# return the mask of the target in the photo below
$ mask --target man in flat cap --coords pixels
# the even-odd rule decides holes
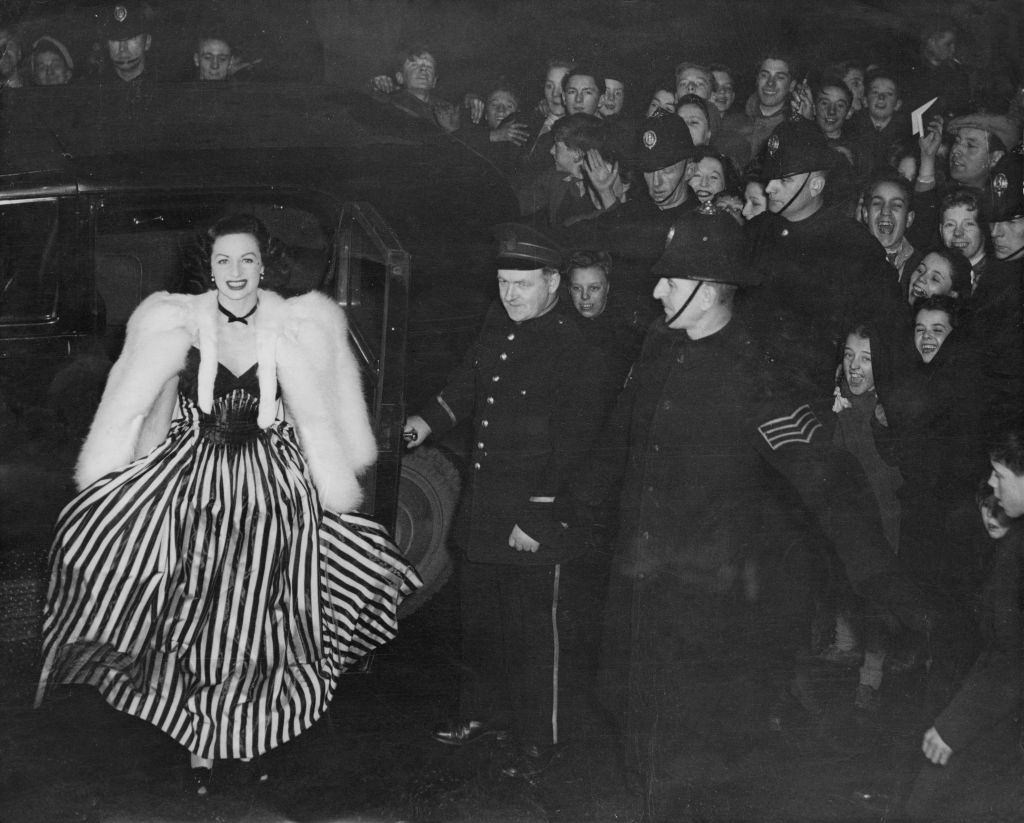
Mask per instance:
[[[797,636],[806,590],[801,593],[799,561],[779,539],[768,512],[801,509],[838,542],[868,545],[851,574],[858,581],[892,574],[891,557],[867,481],[853,460],[834,449],[815,413],[779,380],[771,361],[733,310],[735,296],[759,283],[761,275],[750,267],[742,228],[728,214],[696,212],[679,219],[663,256],[653,268],[654,297],[662,303],[664,319],[652,326],[589,468],[572,491],[587,506],[608,505],[618,492],[620,518],[606,618],[606,652],[599,693],[622,727],[626,764],[645,792],[645,820],[695,820],[697,797],[715,784],[743,777],[745,756],[760,749],[775,683],[793,672],[792,638]]]
[[[864,226],[847,215],[844,203],[826,205],[825,194],[836,156],[815,124],[800,118],[780,124],[768,138],[762,171],[770,215],[750,224],[754,267],[763,275],[764,283],[743,302],[742,312],[754,332],[785,369],[815,388],[817,397],[830,398],[840,342],[854,323],[889,316],[900,303],[897,276],[887,264],[884,251]]]
[[[497,280],[500,302],[491,307],[479,337],[443,390],[406,424],[406,441],[415,448],[429,436],[439,437],[464,420],[472,420],[473,446],[454,536],[464,555],[460,570],[464,670],[460,694],[460,718],[437,728],[433,738],[448,745],[462,745],[513,730],[536,765],[567,731],[558,727],[560,703],[567,698],[566,674],[559,672],[559,635],[566,627],[558,608],[560,588],[572,574],[572,560],[586,550],[585,529],[576,529],[570,513],[564,511],[559,499],[595,441],[608,404],[598,395],[604,380],[596,353],[588,350],[578,326],[558,305],[561,254],[548,238],[524,225],[500,225]],[[510,774],[524,774],[530,767],[512,764]]]
[[[944,130],[953,136],[953,142],[949,154],[948,183],[944,186],[938,184],[936,176],[936,158],[942,142],[943,119],[938,117],[933,120],[921,145],[921,161],[915,191],[916,224],[912,229],[911,241],[921,246],[933,242],[940,220],[940,204],[943,196],[956,186],[966,186],[982,192],[989,191],[997,165],[1021,142],[1021,125],[1014,119],[1003,115],[980,112],[954,118],[947,123]]]

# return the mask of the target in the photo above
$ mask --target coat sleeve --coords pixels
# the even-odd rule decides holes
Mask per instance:
[[[957,694],[935,722],[935,727],[945,742],[957,753],[990,728],[1007,721],[1020,712],[1023,660],[1022,652],[1022,622],[1020,592],[1021,535],[1010,534],[1002,539],[986,588],[986,604],[991,611],[992,635]]]
[[[810,405],[768,397],[758,406],[751,432],[755,447],[765,461],[784,478],[800,497],[802,503],[832,543],[852,586],[857,593],[887,608],[904,623],[917,630],[929,630],[934,621],[934,614],[916,586],[898,572],[883,531],[880,513],[864,472],[854,456],[835,448]]]
[[[277,374],[289,415],[295,422],[295,427],[315,485],[324,507],[334,511],[347,512],[357,508],[363,496],[357,478],[376,460],[377,446],[364,394],[359,366],[348,340],[347,321],[343,310],[327,296],[312,292],[287,301],[275,347]]]
[[[474,413],[476,398],[476,379],[480,356],[480,339],[487,335],[487,330],[500,321],[499,311],[504,315],[504,310],[498,305],[492,305],[489,309],[484,322],[481,334],[468,350],[460,363],[450,375],[444,388],[418,412],[430,427],[432,436],[440,436],[462,421],[471,417]]]

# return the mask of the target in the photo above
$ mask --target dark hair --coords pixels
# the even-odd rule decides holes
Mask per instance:
[[[610,279],[612,267],[612,258],[609,252],[601,250],[576,250],[571,253],[563,267],[564,277],[569,278],[573,270],[592,267],[601,269],[607,279]]]
[[[971,274],[972,268],[969,260],[962,254],[942,245],[938,245],[924,251],[921,261],[930,254],[938,255],[949,264],[951,269],[951,288],[959,298],[963,298],[971,293]]]
[[[875,188],[883,184],[894,185],[900,189],[907,203],[907,212],[913,212],[913,184],[901,175],[891,169],[883,169],[873,174],[864,188],[862,194],[862,202],[866,208]]]
[[[895,86],[897,99],[900,99],[900,83],[899,78],[896,73],[883,67],[875,67],[865,75],[865,94],[869,91],[872,82],[882,79],[892,82]]]
[[[1018,476],[1024,476],[1024,421],[1018,420],[999,429],[990,440],[988,444],[988,454],[991,461],[1000,463],[1005,466]]]
[[[800,76],[799,67],[794,56],[789,50],[778,47],[771,47],[762,51],[756,62],[754,69],[755,78],[760,71],[764,63],[769,60],[776,60],[785,63],[790,74],[792,80],[796,81]]]
[[[910,158],[914,159],[917,166],[920,167],[920,147],[916,140],[907,138],[894,141],[888,148],[886,157],[888,165],[895,171],[900,163],[904,158]]]
[[[493,94],[500,91],[506,92],[512,97],[518,110],[521,105],[521,97],[517,88],[505,77],[499,77],[496,82],[492,84],[486,93],[484,99],[486,103]]]
[[[677,84],[680,73],[688,69],[696,69],[706,74],[708,78],[710,91],[716,90],[717,86],[714,76],[710,68],[706,65],[688,61],[684,61],[675,66],[674,72],[674,76]]]
[[[710,126],[711,122],[708,101],[694,94],[684,94],[676,102],[676,112],[678,113],[679,108],[684,105],[694,105],[701,109]]]
[[[984,203],[980,192],[972,188],[960,186],[946,193],[940,201],[938,214],[940,231],[943,220],[946,211],[955,207],[963,207],[975,212],[983,243],[983,248],[988,252],[991,241],[991,235]]]
[[[564,68],[568,71],[572,70],[575,64],[575,62],[570,58],[566,56],[556,56],[549,59],[546,63],[544,75],[545,79],[548,72],[555,68]]]
[[[406,62],[424,55],[430,55],[435,62],[435,66],[439,62],[436,50],[424,42],[416,42],[400,49],[396,52],[395,59],[395,66],[394,71],[401,72]]]
[[[827,88],[835,88],[843,92],[848,104],[852,105],[853,99],[853,95],[852,91],[846,84],[842,77],[837,74],[823,74],[817,84],[817,93],[823,92]]]
[[[1008,150],[1005,144],[998,135],[988,130],[988,149],[990,153],[998,151],[1005,154]]]
[[[692,159],[695,164],[706,158],[717,160],[722,167],[724,180],[724,188],[722,194],[734,194],[742,195],[745,184],[733,161],[727,156],[705,147],[697,147]]]
[[[210,287],[212,250],[215,241],[221,237],[234,234],[246,234],[255,237],[270,287],[274,285],[278,277],[277,268],[282,256],[280,245],[271,236],[264,223],[251,213],[231,213],[220,218],[199,235],[198,240],[190,256],[192,260],[186,260],[186,274],[184,280],[184,290],[193,293],[198,293]]]
[[[991,508],[993,515],[997,516],[1004,513],[1002,508],[999,503],[995,500],[993,491],[986,478],[979,480],[975,493],[975,503],[979,508],[986,507]]]
[[[875,332],[874,327],[871,323],[865,322],[860,322],[849,329],[844,337],[855,336],[864,340],[871,341]]]
[[[946,313],[949,318],[951,330],[957,328],[959,324],[959,312],[960,300],[949,295],[931,295],[915,302],[913,306],[913,312],[915,319],[921,311],[940,311]]]
[[[605,93],[605,79],[602,72],[597,69],[599,68],[580,64],[573,67],[567,71],[562,80],[563,95],[566,89],[569,79],[575,76],[588,76],[593,78],[598,92],[599,97]]]
[[[607,133],[604,122],[595,116],[583,113],[578,113],[561,117],[554,125],[552,129],[552,138],[554,142],[562,142],[570,149],[582,152],[586,152],[592,149],[596,149],[604,153],[607,141]]]
[[[712,74],[712,78],[714,81],[714,72],[724,73],[729,75],[730,79],[735,83],[735,74],[732,68],[722,63],[712,63],[707,66],[707,68]],[[715,85],[717,88],[717,81],[715,81]]]

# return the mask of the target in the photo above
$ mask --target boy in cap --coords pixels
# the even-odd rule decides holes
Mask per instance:
[[[574,574],[572,562],[588,545],[559,502],[598,434],[608,402],[600,396],[603,368],[595,352],[589,351],[577,323],[558,306],[561,253],[550,239],[527,226],[507,224],[498,227],[497,283],[500,301],[491,307],[477,341],[437,397],[406,421],[406,441],[414,448],[428,437],[439,438],[463,420],[472,420],[474,434],[469,477],[463,493],[455,538],[465,557],[460,569],[464,672],[460,694],[460,717],[435,729],[436,741],[457,747],[513,730],[524,745],[525,760],[507,766],[509,776],[524,776],[543,765],[567,730],[559,727],[559,708],[569,696],[566,674],[558,671],[558,636],[566,618],[557,608],[560,587]]]
[[[69,83],[73,77],[74,63],[66,46],[59,40],[46,34],[34,41],[30,55],[29,62],[32,82],[39,86],[62,85]]]

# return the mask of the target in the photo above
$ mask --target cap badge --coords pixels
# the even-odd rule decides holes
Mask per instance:
[[[992,187],[997,196],[1002,195],[1007,190],[1009,185],[1007,177],[1004,173],[997,173],[992,180]]]
[[[654,148],[658,140],[657,133],[653,130],[646,130],[642,136],[642,144],[649,150]]]
[[[778,152],[780,145],[780,140],[778,134],[772,134],[769,138],[767,143],[768,155],[773,158]]]
[[[510,232],[501,239],[501,253],[514,253],[518,245],[518,237],[514,232]]]
[[[114,9],[114,18],[117,23],[124,23],[128,15],[128,9],[123,5],[117,5]]]

